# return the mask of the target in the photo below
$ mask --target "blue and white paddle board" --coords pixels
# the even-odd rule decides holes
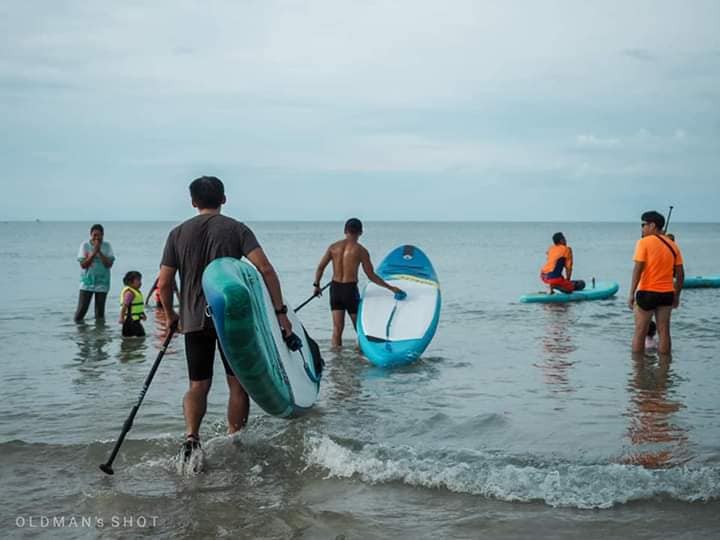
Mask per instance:
[[[375,272],[387,282],[403,290],[408,295],[403,299],[396,299],[393,292],[369,282],[362,294],[357,320],[358,339],[362,351],[372,364],[383,367],[391,367],[410,363],[418,359],[428,346],[436,331],[439,319],[441,304],[440,285],[435,271],[429,259],[420,248],[410,245],[405,245],[392,250],[383,260]]]
[[[712,275],[710,276],[686,276],[684,280],[683,289],[698,288],[720,288],[720,275]]]
[[[598,300],[609,298],[615,295],[619,289],[618,283],[613,281],[600,281],[595,283],[594,287],[588,282],[585,289],[568,293],[556,290],[553,295],[546,292],[542,292],[527,294],[520,297],[520,302],[525,303],[564,303],[581,301]]]

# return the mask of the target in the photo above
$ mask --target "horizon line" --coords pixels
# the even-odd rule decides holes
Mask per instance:
[[[623,221],[619,220],[518,220],[514,219],[494,220],[452,220],[432,219],[428,220],[416,219],[405,219],[401,220],[393,219],[362,219],[367,223],[589,223],[624,224],[633,224],[636,220]],[[249,219],[240,221],[251,223],[344,223],[345,220],[319,219]],[[60,219],[30,219],[12,219],[8,220],[0,219],[0,224],[19,223],[89,223],[94,220]],[[95,223],[176,223],[192,218],[186,217],[179,220],[167,219],[138,219],[130,220],[110,219],[95,221]],[[674,224],[720,224],[720,221],[673,221]]]

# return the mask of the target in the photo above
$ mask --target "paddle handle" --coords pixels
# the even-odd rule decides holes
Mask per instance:
[[[320,295],[314,295],[310,297],[302,303],[297,307],[294,310],[296,313],[311,301],[318,296]],[[332,282],[328,282],[327,284],[320,289],[321,292],[328,288]]]

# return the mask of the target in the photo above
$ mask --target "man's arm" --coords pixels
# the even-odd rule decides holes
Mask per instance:
[[[363,249],[361,255],[361,263],[364,271],[370,281],[395,293],[402,292],[400,289],[389,284],[376,274],[368,252],[366,249]]]
[[[321,280],[325,269],[329,263],[332,259],[332,256],[330,248],[328,248],[319,263],[315,274],[315,278],[313,283],[314,289],[314,295],[318,296],[322,294],[321,289]]]
[[[569,254],[568,258],[566,262],[566,278],[568,281],[571,280],[572,276],[573,266],[574,263],[573,258],[573,254],[572,250],[569,246],[568,249],[568,254]]]
[[[168,330],[175,324],[179,318],[173,307],[173,284],[175,280],[176,268],[169,266],[161,265],[159,274],[157,280],[161,300],[166,317]]]
[[[91,253],[87,254],[84,259],[80,261],[80,264],[81,268],[86,269],[90,267],[96,255],[95,251]]]
[[[99,256],[102,263],[106,268],[111,268],[114,262],[114,257],[110,257],[106,256],[101,252],[103,251],[98,250],[98,256]]]
[[[257,247],[245,255],[261,274],[266,285],[269,293],[280,325],[284,331],[286,336],[290,335],[292,331],[292,325],[285,313],[277,313],[284,305],[282,293],[279,279],[274,268],[261,248]],[[166,299],[163,298],[163,304]]]
[[[151,288],[147,294],[145,301],[145,306],[148,306],[151,297],[153,293],[158,287],[158,278],[156,278]]]
[[[102,252],[102,246],[103,242],[98,242],[94,247],[94,252],[100,259],[103,265],[107,268],[111,268],[114,262],[115,258],[112,249],[111,244],[107,243],[108,254],[107,255]]]
[[[675,291],[673,304],[673,308],[677,308],[679,306],[680,294],[684,284],[684,266],[681,264],[675,266],[675,283],[674,285]]]
[[[78,258],[80,265],[82,269],[86,269],[90,267],[94,259],[97,254],[98,250],[96,246],[94,246],[92,251],[88,253],[84,251],[85,244],[82,244],[78,254]]]
[[[122,300],[122,305],[119,319],[118,323],[123,324],[127,316],[130,307],[127,302],[127,298],[128,294],[133,294],[131,293],[126,293]],[[129,301],[132,302],[132,300]]]
[[[644,262],[635,261],[633,269],[630,289],[629,291],[628,306],[632,309],[634,308],[635,300],[635,292],[637,288],[643,271],[646,263]]]

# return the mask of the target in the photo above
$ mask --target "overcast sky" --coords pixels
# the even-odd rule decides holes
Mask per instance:
[[[687,1],[390,1],[137,1],[107,2],[60,0],[16,1],[0,2],[1,219],[113,220],[118,219],[181,219],[191,214],[186,187],[196,175],[217,175],[227,184],[227,213],[244,220],[342,220],[353,214],[369,220],[599,220],[636,221],[642,209],[674,207],[677,221],[720,221],[720,1]]]

